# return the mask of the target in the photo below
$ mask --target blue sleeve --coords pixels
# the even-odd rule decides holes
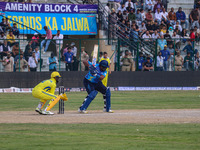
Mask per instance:
[[[188,48],[186,48],[187,46],[187,44],[183,49],[182,51],[183,51]]]
[[[182,12],[183,14],[183,20],[186,20],[186,16],[184,12]]]
[[[99,65],[100,64],[96,64],[95,67],[98,67]]]
[[[107,71],[105,71],[105,73],[104,71],[102,75],[105,77],[107,73]]]
[[[93,65],[92,64],[89,60],[88,63],[89,65]]]
[[[176,12],[176,17],[178,21],[179,19],[178,12]]]

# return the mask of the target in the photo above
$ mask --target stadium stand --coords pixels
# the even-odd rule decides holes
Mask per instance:
[[[188,24],[188,28],[181,24],[176,23],[176,19],[174,22],[169,21],[169,14],[173,6],[174,12],[170,14],[175,13],[177,18],[178,9],[182,8],[182,10],[185,14],[187,21],[191,21],[190,14],[192,11],[194,6],[194,2],[185,0],[169,0],[168,5],[163,1],[157,0],[152,2],[153,7],[153,11],[149,11],[147,6],[148,0],[140,1],[132,1],[134,5],[126,8],[121,8],[122,4],[126,4],[126,1],[110,0],[91,1],[71,0],[58,0],[56,3],[60,3],[64,4],[68,3],[77,4],[98,4],[99,8],[98,18],[100,38],[108,38],[108,40],[104,41],[106,45],[111,47],[112,50],[121,49],[119,50],[123,52],[122,57],[124,56],[125,50],[129,50],[131,52],[130,54],[136,63],[138,63],[137,49],[141,52],[147,57],[148,56],[153,59],[159,50],[163,50],[164,46],[161,41],[159,46],[159,40],[155,40],[163,36],[167,42],[168,49],[170,46],[170,40],[175,40],[175,50],[178,51],[179,49],[183,58],[186,56],[186,52],[182,51],[185,46],[187,46],[187,39],[190,39],[192,34],[191,28],[191,24]],[[45,62],[50,56],[51,51],[41,55],[44,60],[44,66],[46,66]],[[32,0],[31,3],[47,3],[47,0]],[[24,49],[28,42],[20,42],[20,48]],[[194,35],[199,38],[199,29],[194,29]],[[199,49],[199,46],[197,42],[195,42],[195,49]],[[25,39],[28,37],[20,35],[19,39]],[[146,19],[152,15],[153,20],[149,21]],[[48,71],[48,67],[44,67],[41,71]],[[48,3],[54,3],[56,2],[53,0],[48,0]],[[61,67],[64,71],[64,63],[62,63]],[[182,30],[187,32],[183,36]],[[163,7],[168,8],[166,13]],[[153,60],[154,65],[156,64],[156,60]],[[115,64],[117,61],[117,57],[115,57]],[[121,11],[126,10],[123,12],[119,13],[119,9]],[[150,34],[147,34],[146,31],[149,31]],[[157,52],[154,47],[158,48]],[[193,59],[195,54],[192,54]],[[169,35],[167,31],[167,30],[169,30]],[[173,33],[174,30],[177,33]],[[177,26],[179,28],[176,30]],[[160,13],[158,13],[160,9]],[[148,15],[148,11],[150,12]]]

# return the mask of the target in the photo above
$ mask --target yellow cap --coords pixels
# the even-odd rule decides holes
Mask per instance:
[[[167,47],[167,45],[164,45],[164,47]]]
[[[61,77],[59,73],[60,72],[55,71],[53,73],[52,71],[51,78],[57,77]]]

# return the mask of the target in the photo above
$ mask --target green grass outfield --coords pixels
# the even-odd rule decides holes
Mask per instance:
[[[0,150],[44,150],[48,149],[53,150],[200,150],[200,124],[195,124],[189,123],[187,124],[0,124]],[[125,92],[121,92],[112,92],[112,107],[114,110],[127,109],[200,109],[200,91],[145,91]],[[39,100],[32,97],[31,94],[0,94],[0,111],[26,111],[33,111],[38,104]],[[76,111],[86,96],[86,92],[81,92],[79,93],[67,93],[69,101],[65,103],[66,110],[72,110]],[[103,104],[102,95],[98,94],[97,98],[90,105],[89,110],[102,110]],[[54,110],[58,110],[58,105],[53,109]]]
[[[119,124],[54,124],[48,125],[44,124],[0,124],[0,149],[3,150],[199,150],[200,146],[200,124],[151,124],[147,125],[141,124],[125,124],[127,125]]]
[[[124,92],[116,91],[112,93],[111,97],[112,109],[116,110],[125,109],[196,109],[200,108],[200,91],[144,91]],[[36,107],[38,105],[39,99],[33,98],[31,94],[8,94],[2,93],[4,94],[0,94],[0,100],[1,102],[0,107],[0,111],[33,111]],[[82,103],[86,95],[86,92],[70,92],[66,95],[70,98],[65,104],[65,110],[73,110],[77,111],[78,108]],[[103,110],[103,101],[102,94],[99,93],[88,108],[90,110]],[[58,110],[58,104],[52,109],[54,110]]]

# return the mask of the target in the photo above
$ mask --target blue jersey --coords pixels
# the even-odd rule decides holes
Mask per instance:
[[[170,55],[170,52],[167,50],[162,50],[160,51],[162,54],[163,59],[164,57],[164,61],[167,61]]]
[[[138,60],[138,69],[142,69],[142,68],[144,61],[145,61],[143,56],[141,57],[139,57]]]
[[[53,58],[49,57],[49,69],[56,69],[57,68],[56,63],[52,63],[52,62],[56,62],[56,58],[54,57]],[[52,63],[52,64],[51,63]]]
[[[73,53],[72,52],[68,53],[70,52],[66,52],[65,54],[64,52],[65,60],[67,63],[72,63]]]
[[[93,76],[90,72],[90,70],[87,75],[85,77],[86,79],[93,83],[98,83],[100,81],[98,77],[97,79],[97,76]],[[104,71],[104,72],[100,70],[99,64],[96,64],[95,66],[99,73],[99,74],[104,76],[105,77],[107,73],[107,71]],[[92,63],[88,61],[89,65],[92,65]]]

